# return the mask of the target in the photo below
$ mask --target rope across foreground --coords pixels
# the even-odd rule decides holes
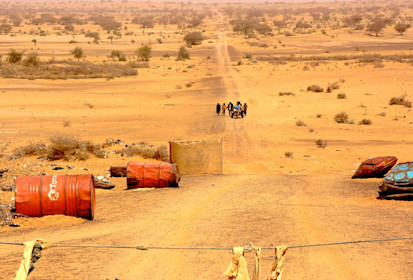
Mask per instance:
[[[81,244],[51,244],[50,247],[63,247],[86,248],[92,248],[115,249],[126,249],[149,250],[212,250],[232,250],[234,247],[195,247],[155,246],[139,246],[117,245],[103,245]],[[363,240],[347,241],[327,243],[320,243],[297,245],[289,245],[288,248],[290,249],[299,248],[316,247],[331,246],[364,243],[383,242],[405,240],[413,240],[413,236],[411,237],[403,237],[387,238],[377,239]],[[5,245],[13,245],[22,246],[25,244],[21,242],[8,242],[0,241],[0,244]],[[253,250],[251,245],[244,246],[246,252]],[[262,250],[276,249],[275,245],[270,247],[262,247]]]

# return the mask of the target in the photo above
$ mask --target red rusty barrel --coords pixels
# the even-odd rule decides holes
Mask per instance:
[[[28,176],[18,177],[16,181],[15,192],[15,204],[16,212],[31,217],[41,217],[46,215],[63,214],[70,216],[80,217],[92,220],[94,218],[95,204],[95,192],[93,175],[50,175],[46,176]]]
[[[180,179],[179,170],[177,164],[163,163],[142,163],[130,162],[127,166],[127,188],[130,189],[134,188],[151,187],[157,188],[168,187],[178,187],[178,183]]]

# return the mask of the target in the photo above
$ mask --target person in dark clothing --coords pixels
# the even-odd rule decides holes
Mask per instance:
[[[245,102],[243,107],[244,113],[245,117],[247,114],[247,109],[248,107],[246,103]]]
[[[221,109],[221,105],[218,103],[217,103],[216,108],[216,112],[219,116]]]
[[[231,101],[229,102],[227,107],[229,112],[231,112],[233,109],[233,105]]]

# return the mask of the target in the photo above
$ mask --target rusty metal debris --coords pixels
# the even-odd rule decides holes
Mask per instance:
[[[413,162],[407,162],[403,163],[398,163],[384,178],[379,187],[379,197],[382,199],[404,199],[413,200]]]

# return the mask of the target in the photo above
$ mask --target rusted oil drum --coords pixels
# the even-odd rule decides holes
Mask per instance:
[[[413,185],[413,162],[403,162],[405,163],[400,163],[395,166],[392,171],[387,174],[383,180],[383,182],[387,183],[391,183],[397,185]]]
[[[406,162],[397,164],[385,177],[379,186],[379,197],[389,199],[404,199],[413,200],[413,162]]]
[[[178,167],[176,164],[164,163],[143,163],[129,162],[127,168],[127,189],[150,187],[156,188],[169,187],[178,187],[178,183],[180,180],[180,176]]]
[[[352,177],[352,179],[361,178],[381,178],[396,164],[397,160],[397,158],[393,156],[386,156],[384,157],[377,157],[369,159],[361,163],[361,164]]]
[[[15,207],[17,213],[32,217],[41,217],[47,215],[62,214],[70,216],[80,217],[92,220],[94,218],[95,204],[95,192],[93,175],[49,175],[47,176],[25,176],[17,178],[15,188]]]

